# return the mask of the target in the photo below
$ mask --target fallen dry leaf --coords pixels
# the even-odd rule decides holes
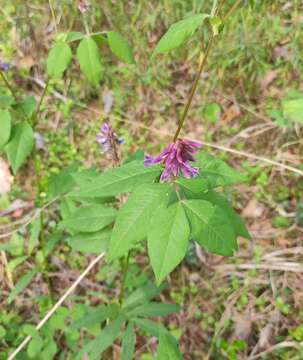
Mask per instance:
[[[241,113],[239,106],[237,104],[233,104],[233,105],[226,109],[222,117],[222,121],[227,123],[233,120],[242,114]]]
[[[262,216],[264,212],[265,209],[263,205],[256,200],[258,199],[252,198],[244,209],[242,213],[243,217],[250,218],[258,218]]]

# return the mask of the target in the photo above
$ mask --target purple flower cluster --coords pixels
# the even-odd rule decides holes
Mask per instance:
[[[189,178],[197,176],[199,173],[199,168],[191,166],[190,162],[197,160],[192,156],[197,153],[198,153],[200,148],[201,148],[202,144],[196,141],[189,140],[183,139],[178,139],[172,143],[161,152],[157,157],[153,157],[149,155],[146,155],[144,161],[145,166],[151,166],[157,164],[163,163],[165,166],[164,170],[161,175],[160,181],[163,182],[167,181],[171,175],[176,176],[183,174],[184,177]]]
[[[89,3],[84,0],[80,0],[79,3],[78,8],[79,10],[82,14],[86,12],[89,8]]]
[[[102,146],[104,152],[106,153],[112,151],[113,149],[114,144],[116,144],[120,145],[124,143],[124,139],[118,137],[113,131],[111,127],[108,123],[103,123],[99,132],[96,137],[97,142]]]

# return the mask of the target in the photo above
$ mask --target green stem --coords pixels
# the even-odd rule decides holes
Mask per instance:
[[[45,96],[49,85],[49,79],[47,79],[47,81],[43,90],[39,103],[37,107],[36,114],[36,119],[38,119],[40,113],[40,109]]]
[[[0,71],[0,75],[3,81],[8,89],[11,93],[17,103],[19,101],[17,96],[16,96],[15,92],[11,86],[4,73],[1,69]]]
[[[214,34],[212,33],[206,49],[204,55],[200,61],[199,68],[191,88],[187,103],[183,112],[173,139],[174,143],[176,141],[184,124],[186,118],[191,104],[197,88],[199,81],[201,75],[206,63],[209,53],[214,41]]]
[[[178,123],[177,129],[173,138],[174,143],[177,139],[184,124],[186,118],[194,96],[197,89],[198,83],[205,66],[211,49],[214,42],[215,36],[212,31],[212,33],[208,43],[203,57],[200,61],[198,71],[194,79],[189,95],[185,108],[181,117]],[[227,19],[237,8],[241,4],[242,0],[237,0],[232,6],[223,18],[223,22],[227,20]],[[217,1],[215,0],[213,6],[212,12],[215,17],[221,9],[225,1],[226,0],[222,0],[217,7]]]
[[[129,267],[129,263],[131,251],[129,251],[127,255],[127,257],[125,263],[123,267],[122,274],[122,280],[120,293],[119,298],[119,303],[121,307],[124,299],[125,283],[127,275],[127,274]]]

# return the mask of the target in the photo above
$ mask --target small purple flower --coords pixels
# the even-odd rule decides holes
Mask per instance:
[[[79,10],[82,14],[86,12],[89,8],[89,4],[88,2],[84,0],[80,0],[79,3],[78,8]]]
[[[190,163],[192,161],[196,161],[196,159],[192,156],[200,151],[198,150],[201,148],[202,144],[196,141],[189,140],[183,139],[178,139],[172,143],[161,152],[157,157],[153,157],[149,155],[146,155],[144,161],[145,166],[151,166],[157,164],[163,163],[165,166],[161,176],[160,181],[163,182],[167,181],[170,177],[170,175],[177,176],[183,174],[184,177],[189,178],[197,176],[199,173],[199,169],[196,167],[192,167]]]
[[[124,144],[124,139],[118,137],[113,131],[111,127],[108,123],[103,123],[99,132],[96,137],[97,142],[102,146],[104,153],[109,152],[113,150],[114,143],[120,145]]]
[[[11,67],[11,64],[10,63],[2,62],[0,59],[0,70],[4,71],[8,71]]]

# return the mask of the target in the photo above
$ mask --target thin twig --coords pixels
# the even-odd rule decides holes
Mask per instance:
[[[249,360],[252,360],[257,359],[278,349],[284,348],[288,348],[292,347],[297,348],[303,347],[303,342],[288,341],[284,341],[282,342],[277,344],[273,346],[272,346],[266,350],[259,353],[255,355],[249,357]]]
[[[221,265],[215,266],[216,269],[220,271],[224,271],[243,270],[265,270],[286,271],[303,273],[303,267],[302,265],[298,263],[286,262],[276,262],[274,263],[266,263],[256,264],[252,263],[242,264],[236,264],[238,265],[231,264]]]
[[[75,289],[83,279],[100,260],[105,256],[105,252],[103,252],[95,258],[87,267],[77,279],[64,294],[58,301],[45,316],[38,324],[36,327],[36,330],[40,330],[43,326],[49,319],[57,310]],[[14,352],[9,356],[8,360],[13,360],[16,356],[29,342],[32,338],[31,336],[27,336]]]

